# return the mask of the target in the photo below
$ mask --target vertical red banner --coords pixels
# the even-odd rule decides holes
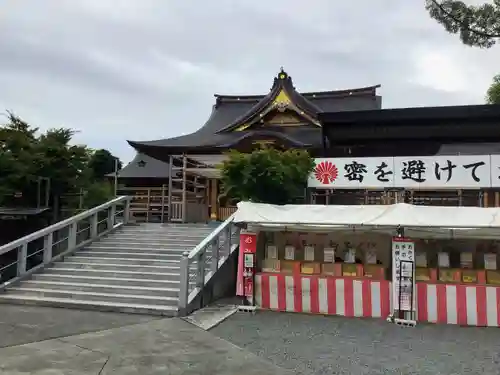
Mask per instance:
[[[253,232],[250,232],[242,230],[240,233],[240,241],[239,252],[238,265],[236,287],[236,295],[241,296],[248,296],[247,292],[251,290],[253,294],[253,278],[250,282],[251,285],[248,285],[248,281],[245,281],[246,278],[244,276],[245,272],[244,263],[245,254],[256,254],[257,238],[257,234]],[[253,269],[252,272],[256,272]]]
[[[249,232],[243,231],[240,234],[240,253],[246,254],[249,253],[255,254],[256,252],[257,240],[257,234],[253,232]]]

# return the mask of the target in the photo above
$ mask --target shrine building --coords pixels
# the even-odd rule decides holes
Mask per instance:
[[[180,220],[184,212],[196,211],[195,217],[208,213],[212,217],[222,221],[236,210],[234,202],[219,202],[219,172],[216,167],[225,157],[224,153],[231,149],[235,149],[241,152],[249,152],[264,145],[268,145],[282,149],[307,149],[315,158],[324,154],[324,147],[321,124],[317,114],[324,112],[376,110],[381,108],[381,98],[376,91],[379,85],[343,90],[308,92],[297,92],[291,77],[282,69],[274,79],[270,91],[263,95],[216,95],[211,114],[204,125],[194,133],[173,138],[150,141],[128,141],[141,154],[163,161],[165,165],[166,175],[171,175],[165,191],[170,191],[163,200],[170,203],[162,210],[171,212],[165,216],[170,220]],[[148,167],[148,163],[141,168],[136,159],[130,167],[136,175]],[[144,197],[139,200],[144,203],[149,199]],[[129,180],[128,189],[134,189]],[[137,205],[132,209],[140,210]]]
[[[218,201],[220,191],[218,166],[225,158],[225,152],[231,149],[246,153],[265,145],[283,149],[306,149],[317,159],[317,167],[310,179],[306,203],[327,204],[385,204],[402,201],[417,204],[446,205],[500,206],[500,186],[493,182],[492,172],[496,172],[496,155],[500,153],[500,106],[491,105],[382,109],[382,98],[377,92],[378,85],[342,90],[310,92],[301,92],[296,89],[291,77],[282,69],[275,78],[269,93],[262,95],[216,95],[210,116],[200,129],[190,134],[166,139],[147,141],[128,141],[138,152],[136,159],[119,174],[120,186],[129,190],[149,188],[148,196],[139,194],[131,210],[146,212],[146,221],[155,216],[157,221],[185,221],[213,219],[223,220],[235,211],[235,202]],[[151,189],[156,189],[159,193],[151,195]],[[125,178],[129,174],[136,179]]]

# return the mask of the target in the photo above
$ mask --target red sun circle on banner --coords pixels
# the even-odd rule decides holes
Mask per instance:
[[[318,181],[325,185],[333,182],[337,179],[338,175],[338,169],[334,163],[326,161],[323,161],[317,165],[314,171],[315,176]]]

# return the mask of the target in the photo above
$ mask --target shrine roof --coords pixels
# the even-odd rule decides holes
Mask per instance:
[[[216,100],[209,118],[200,129],[190,134],[171,138],[151,141],[128,141],[130,145],[140,152],[144,152],[151,155],[150,148],[168,148],[162,152],[191,152],[196,149],[201,153],[211,149],[223,147],[234,142],[243,135],[244,131],[235,131],[240,125],[250,121],[254,121],[261,113],[281,92],[285,93],[298,111],[309,118],[318,125],[317,117],[320,112],[333,112],[371,110],[381,108],[381,97],[376,94],[376,90],[380,85],[352,89],[301,93],[295,90],[291,78],[282,70],[274,80],[273,86],[267,95],[215,95]],[[319,125],[314,129],[305,130],[304,134],[309,134],[310,139],[305,139],[306,144],[313,138],[319,142],[321,131]],[[291,129],[290,133],[297,133]],[[288,130],[282,133],[287,134]]]
[[[169,163],[158,160],[144,154],[137,153],[133,160],[118,172],[118,178],[169,178]],[[114,177],[115,173],[114,172],[107,175],[109,177]]]
[[[443,121],[472,120],[478,119],[485,120],[500,120],[500,105],[484,104],[486,105],[472,105],[450,106],[398,108],[360,111],[340,112],[323,112],[318,115],[321,122],[325,125],[331,124],[334,126],[339,124],[386,123],[393,123],[402,124],[403,121],[412,122],[420,122],[424,125],[429,122]]]

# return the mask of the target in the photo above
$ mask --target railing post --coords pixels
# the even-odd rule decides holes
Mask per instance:
[[[226,237],[224,243],[224,255],[228,257],[229,257],[231,249],[232,237],[232,228],[233,224],[231,223],[226,227],[225,231],[225,235]]]
[[[115,222],[116,209],[116,205],[114,204],[106,211],[108,212],[107,223],[107,230],[111,230],[114,226]]]
[[[123,212],[123,224],[127,224],[129,222],[130,218],[130,207],[131,201],[128,197],[125,202],[125,204]]]
[[[205,272],[206,252],[206,248],[198,255],[197,260],[197,269],[196,278],[197,276],[196,282],[196,286],[201,289],[204,285],[205,281]]]
[[[68,250],[73,249],[76,247],[77,243],[77,222],[73,222],[75,223],[70,224],[69,228],[68,241]]]
[[[211,243],[212,255],[211,271],[213,276],[217,271],[218,269],[219,257],[220,237],[220,233],[216,238],[215,237]]]
[[[183,309],[187,307],[188,302],[189,290],[189,252],[185,251],[182,256],[180,263],[180,279],[179,302],[179,308]]]
[[[96,213],[92,215],[90,220],[91,230],[91,239],[93,239],[97,238],[98,234],[98,213]]]
[[[26,242],[18,248],[17,261],[17,276],[21,276],[26,272],[27,266],[27,265],[28,243]]]
[[[44,237],[44,245],[43,260],[44,264],[48,264],[52,259],[53,238],[53,237],[53,232],[48,234]]]

